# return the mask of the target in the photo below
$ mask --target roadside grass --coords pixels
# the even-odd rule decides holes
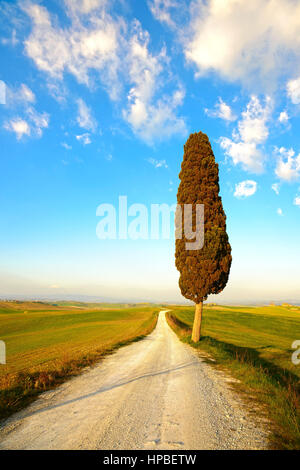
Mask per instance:
[[[263,307],[240,307],[206,306],[203,313],[202,337],[199,343],[195,344],[191,342],[191,329],[193,321],[194,307],[172,307],[171,311],[166,314],[168,323],[183,341],[200,350],[209,354],[216,362],[206,359],[213,366],[227,370],[238,380],[233,386],[243,392],[244,397],[251,402],[255,399],[270,422],[270,448],[277,449],[300,449],[300,365],[294,365],[291,360],[292,352],[291,345],[293,341],[300,338],[300,308],[291,306],[279,307],[275,306]]]
[[[101,304],[93,308],[79,309],[75,306],[67,306],[61,307],[45,303],[31,302],[0,302],[0,339],[5,342],[7,352],[6,365],[0,365],[0,419],[5,418],[32,402],[40,393],[55,387],[71,376],[77,375],[83,368],[91,365],[120,347],[143,338],[153,330],[156,325],[159,307],[155,306],[137,306],[129,308],[121,308],[114,305],[102,308]]]

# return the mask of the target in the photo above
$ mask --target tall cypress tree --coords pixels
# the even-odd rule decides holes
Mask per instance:
[[[183,235],[181,239],[176,239],[176,246],[175,261],[176,267],[180,273],[179,285],[182,295],[196,304],[192,336],[192,340],[196,342],[200,340],[203,302],[211,294],[219,294],[227,284],[232,260],[231,253],[231,248],[226,230],[226,218],[219,193],[219,182],[218,167],[208,138],[206,134],[199,132],[190,135],[184,147],[184,156],[179,175],[180,181],[177,196],[177,202],[182,211],[182,217],[176,217],[176,231],[182,227]],[[191,204],[193,209],[193,228],[196,229],[195,216],[196,204],[204,204],[204,246],[198,250],[192,250],[186,249],[186,243],[190,242],[184,234],[184,204]]]

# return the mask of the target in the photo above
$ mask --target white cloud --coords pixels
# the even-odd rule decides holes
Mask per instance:
[[[150,144],[156,139],[167,138],[175,134],[184,134],[186,130],[184,118],[177,116],[177,109],[182,104],[185,94],[182,86],[171,84],[175,81],[169,69],[169,59],[164,48],[158,53],[150,53],[150,36],[135,19],[129,26],[125,19],[110,15],[111,2],[103,0],[64,0],[65,12],[69,23],[63,27],[59,22],[59,18],[51,14],[46,7],[28,0],[22,4],[22,9],[30,17],[32,25],[31,33],[24,42],[25,52],[35,63],[36,67],[46,73],[49,90],[52,96],[61,101],[65,99],[65,93],[61,93],[61,84],[66,73],[72,74],[80,84],[84,84],[94,91],[100,81],[112,100],[120,99],[127,87],[126,97],[127,105],[118,105],[123,108],[123,117],[135,133]],[[79,125],[91,132],[95,130],[95,122],[85,118],[85,103],[79,103],[82,112],[78,119]],[[167,0],[164,6],[168,9],[174,7],[177,1]],[[155,1],[156,6],[162,12],[164,3]]]
[[[19,117],[13,118],[5,122],[4,127],[6,130],[14,132],[16,134],[17,140],[20,140],[24,135],[31,136],[41,137],[45,128],[48,128],[49,122],[49,115],[46,113],[40,113],[36,111],[33,107],[27,107],[25,113],[26,119]]]
[[[226,121],[232,121],[236,120],[236,117],[232,111],[231,107],[222,100],[222,98],[219,98],[219,102],[215,104],[215,110],[213,110],[205,109],[206,114],[211,117],[217,117]]]
[[[168,166],[166,162],[166,160],[157,160],[153,158],[149,158],[148,161],[150,163],[156,168],[168,168]]]
[[[30,2],[23,2],[22,7],[32,21],[33,26],[30,36],[24,41],[26,53],[35,63],[38,68],[49,74],[51,78],[62,79],[64,72],[72,73],[79,83],[83,83],[90,86],[92,82],[91,73],[96,72],[112,98],[116,96],[116,78],[119,61],[117,52],[119,47],[119,32],[121,25],[109,15],[104,7],[106,2],[89,0],[72,2],[68,0],[65,3],[68,10],[68,14],[71,24],[63,28],[58,25],[57,18],[51,17],[47,9],[41,5]]]
[[[76,138],[77,140],[83,143],[83,145],[87,145],[91,144],[91,140],[90,135],[89,133],[83,133],[85,134],[77,135]]]
[[[300,76],[298,79],[290,80],[287,84],[287,93],[293,104],[300,104]]]
[[[261,104],[259,100],[256,96],[252,96],[250,101],[247,106],[246,111],[242,112],[242,117],[238,123],[238,129],[233,132],[232,139],[225,137],[220,137],[220,144],[226,155],[230,157],[235,165],[241,164],[244,169],[255,172],[261,172],[263,169],[264,156],[261,150],[258,146],[265,142],[269,134],[267,126],[267,121],[270,115],[271,109],[271,101],[269,97],[266,98],[266,102],[264,108]]]
[[[234,196],[238,198],[244,197],[248,197],[254,195],[257,189],[257,184],[255,181],[251,180],[246,180],[235,185],[235,189]]]
[[[279,208],[277,209],[277,213],[279,216],[283,216],[283,212],[281,208]]]
[[[81,98],[80,97],[77,101],[78,109],[77,122],[80,127],[89,130],[93,132],[95,131],[97,127],[97,123],[95,119],[93,118],[91,110]]]
[[[215,71],[229,80],[240,80],[244,83],[254,83],[258,86],[263,85],[268,88],[281,73],[292,72],[300,57],[300,2],[292,0],[252,0],[248,2],[244,0],[195,0],[192,5],[190,24],[186,26],[184,43],[186,59],[196,66],[198,74],[203,74],[209,71]]]
[[[247,110],[242,113],[242,120],[239,121],[238,126],[239,133],[242,141],[247,142],[255,142],[256,144],[260,144],[264,142],[267,138],[269,133],[266,123],[269,117],[271,109],[271,102],[269,97],[266,98],[266,103],[265,107],[262,106],[259,100],[256,96],[252,96],[250,101],[247,106]]]
[[[136,126],[132,124],[133,131],[147,142],[152,143],[155,139],[159,140],[170,137],[173,135],[186,135],[186,127],[184,119],[176,115],[177,100],[176,95],[177,92],[174,92],[173,96],[165,96],[161,99],[159,99],[153,104],[148,104],[146,108],[146,114],[143,121],[142,121]],[[128,121],[131,122],[129,115]]]
[[[244,197],[248,197],[254,195],[257,189],[257,184],[255,181],[251,180],[246,180],[235,185],[235,191],[234,196],[238,198]]]
[[[231,157],[234,165],[241,164],[244,169],[255,172],[261,172],[263,168],[262,159],[263,161],[263,156],[261,152],[257,147],[255,143],[246,143],[242,141],[238,141],[236,142],[233,140],[225,137],[221,137],[220,142],[221,147],[225,152],[227,156]]]
[[[279,183],[273,183],[271,187],[274,192],[275,192],[278,196],[280,191],[280,187]]]
[[[279,119],[279,122],[283,123],[287,123],[289,119],[288,113],[286,111],[282,111],[279,116],[278,121]]]
[[[129,46],[128,58],[129,66],[129,77],[132,84],[128,96],[128,106],[126,110],[123,110],[123,116],[131,126],[134,132],[150,143],[156,138],[168,137],[174,134],[184,134],[186,130],[184,119],[177,117],[176,112],[177,107],[181,105],[185,94],[181,86],[171,94],[165,94],[161,93],[159,98],[157,98],[157,92],[163,87],[165,80],[162,75],[165,64],[169,61],[164,48],[156,55],[151,54],[148,47],[150,38],[149,34],[142,30],[139,23],[135,21],[134,30],[135,32],[131,38]]]
[[[294,200],[294,205],[299,206],[300,208],[300,196],[296,196]]]
[[[4,127],[7,130],[15,133],[17,138],[17,140],[19,140],[25,135],[29,136],[31,132],[29,124],[24,119],[18,118],[14,118],[9,121],[5,122]]]
[[[290,182],[297,181],[300,176],[300,154],[297,156],[295,156],[295,152],[292,148],[288,149],[282,147],[279,149],[275,149],[278,156],[278,160],[277,165],[275,170],[275,174],[282,180]]]

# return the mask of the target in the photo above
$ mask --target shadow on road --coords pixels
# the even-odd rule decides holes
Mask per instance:
[[[22,420],[37,414],[49,411],[55,409],[63,407],[73,403],[87,399],[97,395],[111,390],[117,388],[124,386],[130,383],[145,379],[149,377],[153,377],[173,372],[187,368],[194,365],[199,365],[199,361],[194,361],[184,364],[180,364],[175,367],[166,369],[156,372],[150,372],[136,377],[130,378],[128,380],[121,382],[102,387],[94,392],[69,400],[59,404],[46,407],[27,414],[22,414]]]

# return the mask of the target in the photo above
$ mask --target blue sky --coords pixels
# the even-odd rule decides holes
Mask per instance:
[[[191,132],[204,131],[209,137],[219,166],[221,192],[233,254],[233,263],[229,283],[223,293],[210,301],[229,302],[300,301],[300,266],[299,243],[300,219],[300,0],[232,0],[224,1],[138,0],[102,0],[1,1],[0,49],[1,53],[0,122],[1,154],[1,274],[1,297],[86,298],[183,301],[178,288],[178,274],[174,266],[174,240],[99,240],[96,235],[97,218],[95,209],[103,202],[117,205],[119,195],[127,195],[129,204],[175,203],[184,143]]]

